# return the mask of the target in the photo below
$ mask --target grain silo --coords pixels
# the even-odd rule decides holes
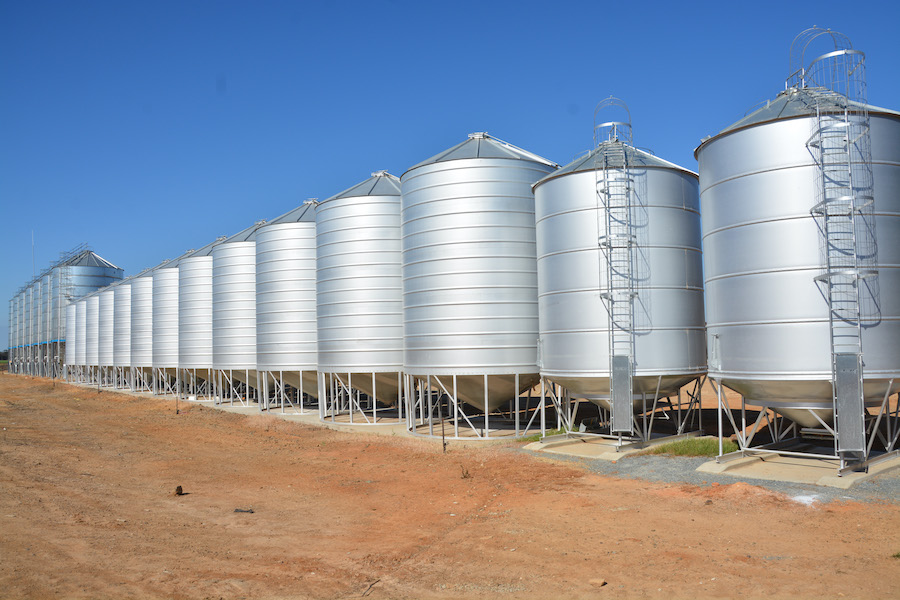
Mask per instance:
[[[113,372],[113,385],[118,388],[132,387],[131,360],[131,297],[133,276],[113,286],[114,312]]]
[[[101,385],[110,386],[114,385],[113,380],[114,348],[114,290],[111,286],[98,291],[99,300],[98,323],[98,360]]]
[[[260,409],[278,408],[304,414],[311,398],[317,398],[316,280],[315,211],[314,202],[310,201],[267,223],[256,232],[256,356],[260,390]]]
[[[629,109],[614,97],[600,103],[595,114],[595,149],[535,184],[538,286],[540,317],[540,374],[564,388],[570,399],[587,399],[602,407],[596,434],[641,442],[649,440],[654,423],[664,421],[672,425],[668,433],[683,434],[693,426],[706,367],[698,185],[697,174],[633,146]],[[681,388],[693,382],[685,398]],[[572,413],[563,409],[567,421]],[[569,422],[569,432],[578,424]]]
[[[888,456],[895,450],[896,432],[897,415],[888,413],[890,396],[898,391],[900,376],[900,244],[896,243],[900,222],[900,113],[866,104],[864,54],[853,48],[844,35],[814,27],[794,39],[791,72],[785,91],[728,128],[702,142],[696,151],[700,170],[710,378],[742,395],[743,404],[761,408],[754,423],[738,425],[727,410],[741,447],[739,454],[797,451],[800,444],[813,456],[839,458],[839,473],[864,466],[877,453]],[[754,445],[754,434],[761,430],[771,432],[777,447]]]
[[[558,167],[554,163],[483,133],[475,133],[463,142],[409,169],[402,177],[401,222],[404,330],[404,372],[410,376],[410,403],[428,423],[427,433],[434,433],[434,420],[445,410],[453,425],[453,435],[470,434],[480,438],[490,437],[489,415],[538,383],[537,350],[538,326],[534,201],[531,185]],[[468,414],[462,404],[469,404],[478,414]],[[501,417],[494,416],[494,424],[501,424]]]
[[[86,306],[86,326],[85,341],[86,345],[85,356],[86,383],[102,385],[100,374],[99,339],[100,331],[99,325],[100,307],[100,291],[92,293],[85,298]]]
[[[403,322],[400,226],[401,187],[399,178],[380,170],[364,181],[316,205],[316,297],[321,417],[364,424],[402,422]]]
[[[257,399],[256,325],[256,232],[266,221],[259,221],[249,228],[213,247],[211,254],[212,366],[216,373],[216,396],[218,402],[228,401],[232,403],[236,400],[245,404]]]
[[[40,358],[39,375],[45,377],[50,377],[53,370],[51,366],[52,353],[50,331],[50,313],[52,292],[51,287],[51,271],[47,271],[41,276],[40,283],[39,318],[39,339],[40,349],[39,354]]]
[[[35,292],[34,281],[25,289],[25,307],[24,311],[25,319],[25,339],[24,343],[26,356],[25,361],[25,372],[30,375],[34,375],[34,366],[35,358],[34,354],[35,324],[35,320],[33,312],[33,308]]]
[[[131,387],[132,391],[153,391],[152,379],[153,337],[153,271],[160,266],[144,271],[131,281],[130,331]]]
[[[88,382],[87,365],[87,298],[74,301],[76,308],[75,314],[76,320],[76,343],[74,349],[74,359],[72,364],[75,366],[75,381],[81,383]]]
[[[77,332],[77,302],[71,302],[65,306],[65,345],[63,377],[67,380],[75,382],[79,381],[76,371],[77,367],[76,358],[76,347],[78,343]]]
[[[152,337],[151,346],[152,387],[154,394],[177,394],[179,387],[179,275],[178,266],[182,260],[194,254],[208,251],[211,246],[224,240],[224,235],[198,250],[190,250],[176,259],[162,263],[152,271],[151,316]]]
[[[10,374],[18,374],[18,355],[19,351],[18,332],[18,305],[19,297],[17,293],[10,301],[9,332],[9,357],[8,368]]]

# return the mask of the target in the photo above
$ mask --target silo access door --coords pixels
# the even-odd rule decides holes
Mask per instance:
[[[859,354],[840,353],[835,355],[834,402],[838,452],[843,460],[853,462],[865,460],[866,442],[864,416],[865,411],[863,399],[860,360]]]
[[[631,377],[631,360],[629,356],[621,355],[612,357],[611,398],[611,432],[616,433],[622,433],[633,434],[633,397]]]

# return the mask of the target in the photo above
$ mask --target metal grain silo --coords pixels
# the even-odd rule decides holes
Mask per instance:
[[[225,400],[246,402],[256,396],[257,380],[256,337],[256,233],[266,221],[259,221],[249,228],[214,247],[211,253],[212,263],[212,337],[213,367],[217,374],[217,395],[220,402]]]
[[[52,369],[51,370],[50,323],[51,276],[49,272],[45,272],[40,279],[39,320],[39,342],[40,346],[39,353],[40,360],[39,373],[41,376],[50,377]]]
[[[199,253],[183,260],[178,264],[178,364],[182,386],[187,386],[186,396],[199,397],[202,393],[212,398],[214,381],[212,367],[212,259],[209,253]]]
[[[131,330],[130,342],[131,376],[132,390],[152,391],[153,339],[152,317],[153,309],[153,282],[152,271],[140,275],[131,281],[130,331]]]
[[[26,338],[27,340],[27,318],[26,311],[27,289],[22,289],[18,296],[18,367],[17,372],[21,374],[26,373],[27,351]]]
[[[86,298],[86,328],[85,338],[86,342],[85,355],[86,379],[88,383],[96,383],[100,382],[99,333],[100,299],[98,291]]]
[[[87,380],[86,368],[87,350],[87,299],[82,299],[75,302],[76,310],[75,314],[76,322],[76,343],[74,349],[74,359],[73,363],[76,367],[76,372],[75,377],[77,382],[83,382]]]
[[[316,297],[318,345],[318,369],[328,401],[321,414],[334,418],[337,414],[347,413],[352,423],[356,412],[364,423],[378,423],[378,403],[402,409],[403,325],[400,225],[401,192],[400,179],[380,170],[364,181],[319,203],[316,208]],[[403,421],[402,411],[393,411],[391,417]],[[368,399],[362,399],[358,392],[365,394]]]
[[[63,269],[62,280],[63,294],[69,298],[80,298],[97,290],[107,286],[123,278],[123,270],[90,250],[83,250],[73,253],[59,265]]]
[[[100,377],[102,385],[113,385],[114,343],[114,288],[108,287],[98,292],[99,298],[98,345],[98,358],[100,369]]]
[[[32,281],[28,288],[26,296],[26,326],[27,338],[26,340],[28,352],[27,373],[32,376],[37,375],[38,370],[39,320],[39,308],[40,285],[40,281]]]
[[[10,299],[9,343],[8,345],[9,351],[9,372],[13,374],[18,374],[18,355],[19,351],[18,336],[18,293]]]
[[[50,377],[63,377],[63,369],[66,331],[65,324],[66,307],[69,300],[63,297],[62,278],[62,270],[59,265],[55,265],[50,272],[49,327],[50,361]]]
[[[307,397],[317,397],[316,281],[315,228],[315,206],[310,201],[269,222],[258,230],[256,236],[256,353],[262,391],[262,407],[279,406],[284,410],[287,405],[301,412],[305,410]]]
[[[176,264],[162,267],[153,272],[152,313],[152,360],[154,388],[155,393],[176,393],[176,383],[179,353],[179,331],[178,316],[179,312],[178,291],[179,272]]]
[[[791,420],[773,419],[771,424],[783,446],[791,439],[831,436],[842,467],[864,463],[869,456],[881,416],[900,378],[900,244],[895,243],[900,231],[900,113],[866,104],[863,55],[836,32],[814,29],[799,35],[792,49],[794,71],[785,92],[703,143],[696,150],[700,168],[710,378],[740,393],[746,403],[771,410]],[[822,56],[809,51],[820,41],[833,42]],[[751,446],[753,434],[739,437],[743,451]],[[769,417],[762,409],[753,432]],[[886,444],[888,453],[896,446],[896,436]]]
[[[404,372],[447,396],[458,411],[459,399],[488,413],[506,403],[538,382],[537,353],[538,321],[534,213],[534,197],[530,186],[557,168],[552,162],[484,134],[476,133],[460,144],[409,169],[402,177],[401,217],[404,333]]]
[[[65,366],[64,375],[67,380],[74,381],[78,381],[76,373],[76,347],[78,342],[77,333],[77,302],[72,302],[66,305],[65,311],[66,315],[65,320],[65,347],[64,364]]]
[[[693,397],[685,406],[698,402],[701,379],[706,370],[698,179],[695,173],[632,146],[630,119],[595,124],[596,149],[538,182],[534,187],[536,207],[537,260],[540,319],[540,347],[541,375],[564,387],[573,398],[589,399],[607,410],[599,419],[605,433],[649,440],[653,419],[635,419],[635,414],[655,414],[660,399],[680,398],[680,388],[694,381]],[[598,117],[628,109],[613,97],[598,105]],[[673,415],[673,433],[683,433],[691,411],[667,410]],[[681,406],[669,400],[665,407]]]
[[[114,386],[123,388],[130,385],[131,372],[131,298],[133,277],[117,284],[112,288],[114,304],[114,335],[113,348]]]

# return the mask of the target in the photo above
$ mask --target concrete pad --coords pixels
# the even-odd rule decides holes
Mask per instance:
[[[615,462],[627,455],[644,450],[647,446],[639,448],[623,448],[617,451],[614,440],[602,438],[573,438],[564,440],[548,442],[534,442],[526,445],[525,449],[534,451],[610,461]]]
[[[859,472],[838,476],[839,460],[810,457],[781,456],[773,454],[750,456],[721,463],[710,461],[698,467],[697,472],[726,475],[741,479],[756,479],[816,485],[841,489],[848,489],[858,483],[894,470],[900,475],[900,457],[898,457],[870,465],[867,473]]]

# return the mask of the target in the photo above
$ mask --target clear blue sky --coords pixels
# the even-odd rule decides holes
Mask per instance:
[[[8,300],[32,277],[32,230],[38,272],[70,247],[85,242],[130,275],[263,219],[282,214],[310,197],[326,198],[385,168],[399,177],[408,167],[465,139],[468,132],[484,131],[564,165],[590,146],[594,104],[612,93],[631,107],[636,145],[650,148],[660,156],[696,171],[692,150],[704,136],[716,133],[783,88],[792,38],[814,24],[840,31],[867,54],[870,103],[900,110],[900,5],[896,2],[546,2],[437,2],[390,0],[360,2],[192,1],[0,1],[0,205],[4,254],[0,269],[0,348],[7,345]]]

